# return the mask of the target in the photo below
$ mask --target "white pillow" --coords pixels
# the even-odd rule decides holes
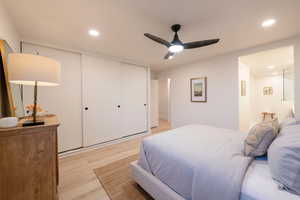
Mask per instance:
[[[283,128],[277,138],[273,142],[269,148],[268,153],[268,161],[271,173],[273,178],[278,182],[281,187],[286,189],[286,190],[296,194],[300,195],[300,124],[295,126],[288,126]]]
[[[286,127],[291,126],[298,125],[300,124],[300,120],[295,118],[288,118],[284,120],[280,123],[280,130]]]
[[[292,125],[286,126],[280,130],[278,137],[279,136],[283,135],[296,134],[300,134],[300,124],[294,124]]]

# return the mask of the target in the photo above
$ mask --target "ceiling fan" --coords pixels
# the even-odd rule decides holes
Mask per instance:
[[[206,46],[214,44],[219,42],[220,39],[215,39],[199,41],[184,43],[181,41],[180,40],[178,36],[178,31],[180,30],[181,26],[180,24],[175,24],[171,26],[172,31],[175,32],[174,38],[172,42],[169,42],[161,38],[148,33],[143,34],[150,39],[161,44],[166,46],[168,48],[168,52],[165,56],[164,59],[171,59],[173,58],[175,54],[180,52],[184,49],[192,49]]]

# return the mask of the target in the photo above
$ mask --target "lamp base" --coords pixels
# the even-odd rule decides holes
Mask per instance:
[[[43,125],[46,123],[43,121],[37,121],[35,122],[31,120],[27,120],[29,121],[25,121],[22,125],[23,127],[34,126]]]

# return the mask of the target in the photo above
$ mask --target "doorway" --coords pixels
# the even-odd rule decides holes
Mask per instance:
[[[150,109],[151,107],[151,127],[152,133],[156,133],[171,129],[170,128],[170,120],[171,116],[170,111],[170,93],[171,79],[164,76],[159,77],[158,74],[152,71],[151,74],[151,86],[150,90],[151,104]]]
[[[163,78],[159,79],[159,119],[162,120],[169,122],[171,121],[170,97],[170,93],[171,79],[169,78]]]
[[[278,48],[239,57],[239,120],[240,130],[244,131],[248,131],[249,129],[254,123],[262,121],[266,114],[276,117],[280,121],[285,119],[294,115],[294,47],[292,46]]]

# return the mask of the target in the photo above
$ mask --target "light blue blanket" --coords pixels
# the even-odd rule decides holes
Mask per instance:
[[[141,146],[139,165],[162,181],[164,183],[187,200],[239,200],[242,183],[245,173],[252,159],[248,157],[244,157],[242,152],[244,139],[246,135],[240,132],[227,129],[221,129],[209,126],[195,125],[189,125],[144,139]]]

